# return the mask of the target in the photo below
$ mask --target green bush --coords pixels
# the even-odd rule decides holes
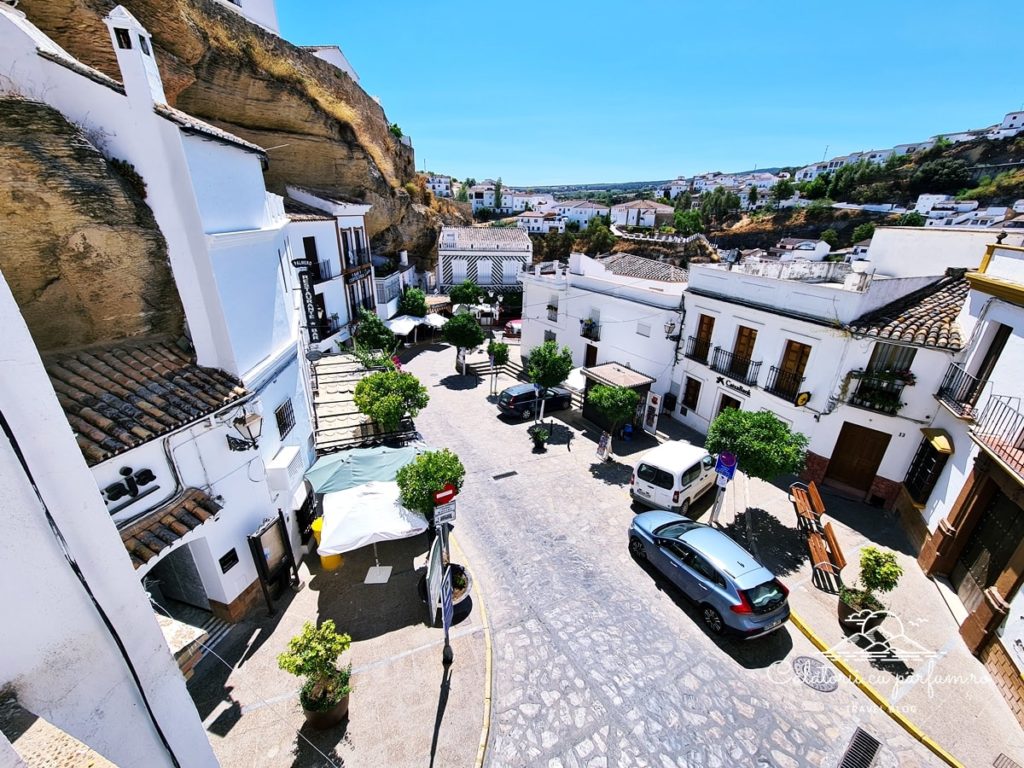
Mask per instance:
[[[461,489],[465,476],[465,468],[456,454],[447,449],[420,454],[414,461],[400,468],[396,476],[396,481],[399,487],[402,504],[407,508],[424,516],[429,522],[433,523],[434,493],[442,490],[446,484],[452,484],[457,490]]]
[[[739,469],[749,476],[770,481],[783,474],[796,474],[802,470],[806,459],[807,437],[800,432],[792,432],[788,426],[772,413],[765,411],[746,411],[730,408],[723,411],[711,422],[704,447],[711,453],[729,451],[736,455]]]
[[[487,348],[488,354],[494,358],[494,365],[499,366],[503,366],[508,363],[509,357],[509,348],[508,344],[499,342],[491,341]]]
[[[398,310],[399,314],[402,314],[417,317],[424,317],[427,313],[427,306],[424,292],[417,288],[408,286],[399,301]]]
[[[354,390],[354,403],[361,412],[377,423],[386,431],[396,431],[406,416],[414,417],[429,403],[429,396],[426,389],[413,374],[392,369],[376,372],[360,380]]]
[[[279,668],[297,676],[307,678],[300,692],[300,700],[304,708],[313,711],[329,710],[351,692],[350,679],[351,667],[337,668],[336,663],[339,656],[351,646],[350,635],[337,633],[333,620],[328,619],[319,627],[308,621],[304,624],[301,633],[288,641],[288,650],[278,655]]]

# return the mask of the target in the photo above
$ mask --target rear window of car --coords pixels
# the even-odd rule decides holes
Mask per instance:
[[[701,464],[696,464],[688,469],[683,475],[681,482],[684,487],[694,482],[699,477],[701,470]]]
[[[641,464],[636,472],[639,479],[664,489],[671,489],[673,486],[673,478],[668,472],[646,464]]]
[[[785,596],[780,586],[777,581],[773,580],[744,591],[754,610],[768,608],[780,602]]]

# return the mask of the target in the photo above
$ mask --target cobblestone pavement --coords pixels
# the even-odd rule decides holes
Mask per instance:
[[[666,582],[631,559],[627,551],[626,529],[633,515],[627,491],[631,460],[600,464],[595,457],[595,434],[576,414],[554,413],[554,436],[546,453],[533,453],[526,423],[499,419],[487,382],[455,375],[453,349],[423,348],[404,365],[427,385],[432,401],[416,422],[428,443],[456,451],[468,469],[455,531],[485,593],[493,629],[494,665],[493,711],[488,764],[494,766],[836,766],[858,725],[884,744],[877,766],[929,766],[942,764],[844,680],[833,693],[820,693],[790,679],[791,659],[819,654],[792,626],[751,643],[713,638],[704,632],[693,608]],[[705,496],[691,513],[706,518],[710,498]],[[513,382],[502,376],[498,390]],[[635,444],[616,444],[617,451]]]

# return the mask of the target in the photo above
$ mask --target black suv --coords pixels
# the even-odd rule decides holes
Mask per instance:
[[[518,416],[525,420],[533,417],[539,410],[540,403],[535,389],[532,384],[521,384],[507,388],[500,393],[497,404],[500,412],[506,415]],[[571,391],[560,387],[553,387],[542,391],[545,402],[545,412],[571,408]]]

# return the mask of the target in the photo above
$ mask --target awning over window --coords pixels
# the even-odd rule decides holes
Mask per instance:
[[[948,432],[942,429],[936,428],[922,428],[921,431],[925,437],[936,451],[943,454],[951,455],[955,452],[952,439]]]

